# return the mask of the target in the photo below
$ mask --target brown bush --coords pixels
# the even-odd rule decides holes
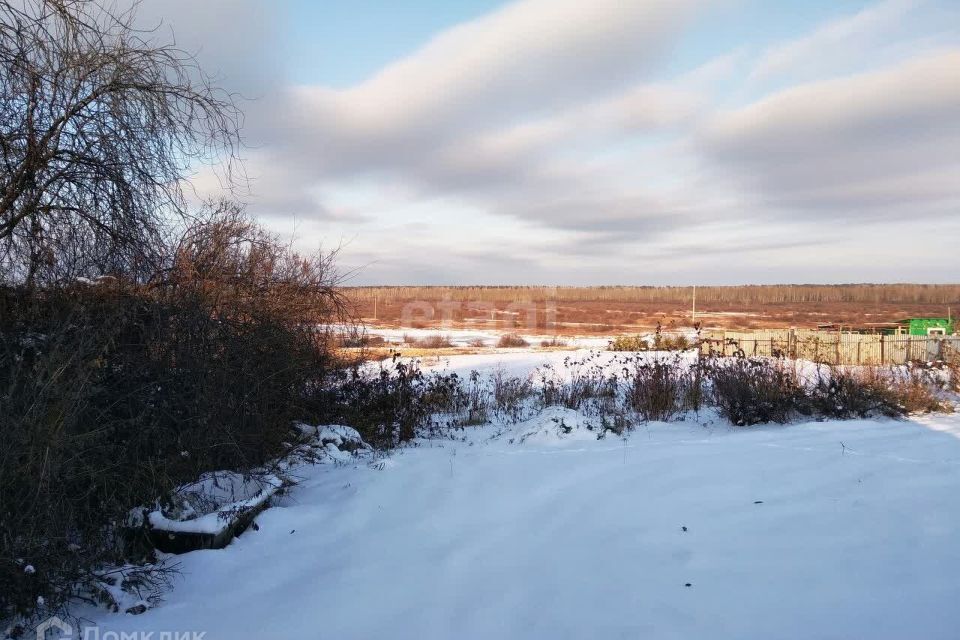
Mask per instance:
[[[704,365],[711,389],[711,398],[721,415],[736,426],[747,426],[762,423],[774,422],[782,424],[788,422],[806,405],[804,389],[795,371],[786,366],[783,362],[766,359],[734,358],[736,359],[707,361]]]
[[[643,421],[669,421],[688,410],[699,410],[702,403],[702,381],[698,371],[677,358],[669,359],[636,359],[632,369],[626,369],[626,403]]]
[[[437,334],[419,338],[407,335],[402,336],[404,343],[412,347],[427,349],[439,349],[452,347],[453,345],[448,336]]]
[[[497,343],[497,347],[502,348],[520,348],[529,346],[529,342],[517,334],[504,334],[499,339]]]
[[[97,592],[96,567],[146,558],[118,534],[129,510],[160,498],[175,487],[211,470],[247,470],[284,454],[292,423],[314,410],[312,394],[337,367],[326,332],[315,323],[336,319],[342,308],[329,258],[301,259],[234,211],[222,211],[187,230],[169,269],[142,286],[118,280],[104,285],[35,290],[0,288],[0,566],[0,617],[30,614],[40,597],[54,610],[73,596]]]

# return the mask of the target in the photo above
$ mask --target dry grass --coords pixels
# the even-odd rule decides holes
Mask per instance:
[[[497,343],[497,347],[502,348],[521,348],[529,346],[529,342],[519,335],[513,334],[504,334],[499,339]]]
[[[404,335],[403,340],[404,344],[415,348],[424,349],[444,349],[454,347],[448,335],[435,334],[420,338]]]
[[[625,302],[688,303],[692,296],[692,287],[622,286],[570,287],[506,286],[465,286],[461,287],[425,286],[374,287],[351,287],[353,297],[359,302],[376,299],[385,303],[414,300],[474,301],[508,303],[540,302],[550,300],[560,303],[599,302]],[[734,304],[849,303],[870,304],[879,303],[956,304],[960,297],[960,284],[845,284],[841,285],[758,285],[697,287],[698,304]]]
[[[665,331],[691,325],[692,288],[682,287],[363,287],[345,289],[361,317],[374,324],[400,326],[406,305],[412,302],[435,304],[434,313],[407,318],[406,326],[428,327],[439,326],[445,312],[452,326],[543,332],[556,335],[634,333],[661,325]],[[798,327],[813,328],[819,323],[838,322],[845,324],[891,321],[905,317],[946,315],[948,306],[960,309],[960,285],[783,285],[697,288],[697,318],[706,328],[733,329]],[[526,312],[535,308],[533,318]]]

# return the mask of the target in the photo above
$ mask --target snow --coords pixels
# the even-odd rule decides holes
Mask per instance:
[[[352,448],[369,448],[360,435],[354,428],[342,425],[324,425],[317,428],[316,437],[319,442],[324,445],[331,444],[338,448],[343,448],[346,450]]]
[[[454,372],[463,377],[475,370],[485,373],[499,371],[508,376],[526,378],[538,370],[552,369],[555,375],[562,378],[569,378],[570,374],[576,370],[578,366],[565,366],[569,363],[579,363],[584,373],[587,366],[598,366],[606,373],[619,373],[627,359],[636,358],[655,359],[678,357],[693,360],[696,356],[695,352],[617,352],[588,349],[577,349],[560,351],[493,352],[471,355],[467,354],[444,356],[429,358],[419,358],[424,371]]]
[[[284,479],[263,469],[247,474],[225,471],[205,473],[198,481],[180,487],[175,491],[173,507],[155,508],[145,514],[152,528],[170,532],[218,535],[231,525],[237,514],[258,508],[273,497],[284,484]],[[354,428],[342,425],[329,425],[315,426],[297,423],[296,428],[304,438],[301,454],[309,454],[310,461],[348,463],[355,461],[350,452],[371,448]],[[135,509],[130,515],[130,524],[137,527],[142,523],[144,509]],[[291,462],[276,464],[276,471],[288,472],[291,468]],[[293,452],[291,456],[294,466],[306,457]]]
[[[601,431],[598,419],[584,416],[576,411],[561,407],[549,407],[535,417],[518,423],[498,436],[519,444],[539,444],[545,446],[553,446],[576,440],[596,441]]]
[[[366,450],[346,464],[297,466],[300,483],[256,519],[260,529],[247,531],[224,550],[194,552],[177,557],[183,575],[161,605],[138,616],[83,611],[104,632],[205,631],[207,640],[279,638],[779,638],[955,638],[960,627],[960,453],[960,415],[734,428],[708,414],[698,422],[650,423],[621,438],[608,433],[602,439],[589,419],[569,410],[554,408],[519,424],[466,428],[459,439],[425,440],[380,459]],[[439,366],[466,371],[500,366],[518,372],[556,354],[455,356]],[[332,445],[351,434],[339,428],[319,429]]]
[[[494,347],[502,335],[515,332],[475,329],[458,329],[441,327],[424,329],[377,327],[366,327],[367,335],[381,337],[387,342],[393,344],[403,344],[406,338],[423,339],[439,335],[448,338],[453,347],[466,347],[473,346],[477,342],[482,342],[485,347]],[[567,336],[560,336],[559,340],[570,347],[577,348],[605,348],[611,340],[607,337]],[[537,347],[542,341],[554,339],[554,335],[531,334],[520,332],[519,335],[532,345]]]
[[[233,472],[221,471],[204,474],[198,481],[179,488],[175,493],[177,504],[174,509],[155,509],[146,514],[152,528],[170,532],[206,534],[217,535],[229,527],[237,513],[256,508],[271,498],[283,484],[277,476],[270,474],[259,474],[248,476]]]

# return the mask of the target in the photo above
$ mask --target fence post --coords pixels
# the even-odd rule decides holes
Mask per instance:
[[[886,364],[885,359],[885,335],[881,333],[880,340],[880,365]]]

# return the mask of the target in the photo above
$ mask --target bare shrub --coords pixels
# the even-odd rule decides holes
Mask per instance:
[[[363,349],[369,347],[381,347],[385,346],[386,342],[382,336],[370,334],[358,327],[350,327],[340,334],[338,340],[338,345],[345,348]]]
[[[659,344],[655,344],[655,348],[664,350],[675,351],[684,351],[691,348],[691,344],[687,336],[680,334],[682,335],[670,336],[664,336]]]
[[[379,448],[389,448],[413,439],[419,434],[431,428],[438,417],[448,416],[447,425],[459,425],[466,411],[465,421],[476,424],[485,417],[488,401],[475,383],[473,388],[466,387],[461,377],[454,373],[424,373],[417,362],[402,359],[399,352],[394,352],[388,362],[382,363],[375,373],[359,367],[337,371],[330,385],[314,388],[314,420],[347,424],[358,430],[366,441]]]
[[[494,413],[498,418],[513,421],[517,421],[526,413],[527,401],[533,393],[533,389],[530,380],[506,375],[502,369],[498,368],[491,377],[493,408]]]
[[[529,342],[522,337],[516,334],[504,334],[499,339],[497,343],[497,347],[504,348],[520,348],[529,346]]]
[[[861,418],[877,415],[897,417],[912,413],[924,413],[950,410],[950,406],[941,395],[947,382],[940,377],[938,371],[915,366],[893,367],[849,367],[822,365],[818,369],[818,375],[808,391],[808,400],[811,411],[819,416],[841,419],[857,417]]]
[[[609,347],[611,351],[631,352],[646,351],[650,349],[648,339],[644,336],[632,335],[634,336],[617,336],[611,341]]]
[[[819,416],[838,419],[863,418],[873,415],[893,417],[904,415],[907,411],[889,375],[883,375],[876,367],[856,368],[820,365],[814,382],[808,390],[808,401],[810,410]]]
[[[714,360],[707,365],[707,375],[711,389],[711,398],[721,415],[735,425],[742,426],[771,422],[786,423],[804,404],[804,391],[795,372],[777,360],[736,358],[731,360]]]
[[[35,290],[0,288],[0,484],[0,615],[29,615],[40,597],[52,610],[98,587],[97,567],[152,561],[148,551],[117,528],[132,507],[149,503],[209,470],[245,470],[284,455],[292,424],[311,410],[310,393],[339,367],[326,333],[317,323],[336,319],[340,304],[331,263],[324,258],[301,259],[269,236],[231,216],[207,220],[188,230],[170,269],[156,275],[150,285],[76,286]],[[19,559],[34,569],[26,573]]]
[[[694,346],[686,336],[682,334],[673,336],[662,333],[659,326],[656,332],[651,336],[628,335],[615,337],[610,343],[609,347],[610,351],[625,351],[629,352],[650,351],[686,351]]]
[[[564,358],[562,372],[550,365],[546,365],[537,369],[535,376],[539,381],[537,389],[541,406],[561,406],[576,410],[592,410],[596,408],[587,406],[598,398],[613,398],[617,395],[616,378],[607,376],[603,366],[597,360],[598,353],[593,353],[583,358],[577,359],[569,357]]]
[[[539,368],[537,373],[540,383],[537,387],[542,407],[553,406],[561,406],[578,411],[586,401],[596,396],[597,381],[580,370],[579,363],[575,363],[576,368],[572,372],[568,380],[558,375],[550,365]],[[568,368],[570,363],[565,363]]]
[[[452,347],[453,345],[448,336],[438,334],[421,337],[419,338],[404,334],[403,339],[404,343],[412,347],[426,349],[439,349]]]
[[[628,406],[645,421],[669,421],[688,409],[699,409],[702,401],[701,381],[699,375],[694,374],[686,364],[677,358],[670,359],[636,360],[633,369],[627,371],[626,386],[626,399]]]
[[[470,373],[464,395],[465,406],[460,412],[464,414],[463,425],[477,425],[486,423],[489,418],[491,403],[490,398],[491,392],[480,373],[474,370]]]
[[[937,376],[937,372],[910,365],[894,370],[891,383],[891,387],[905,413],[926,413],[948,411],[952,411],[952,405],[943,399],[941,392],[946,385],[946,381]]]
[[[567,347],[567,342],[563,340],[556,336],[552,337],[553,338],[542,340],[539,345],[544,348]]]

